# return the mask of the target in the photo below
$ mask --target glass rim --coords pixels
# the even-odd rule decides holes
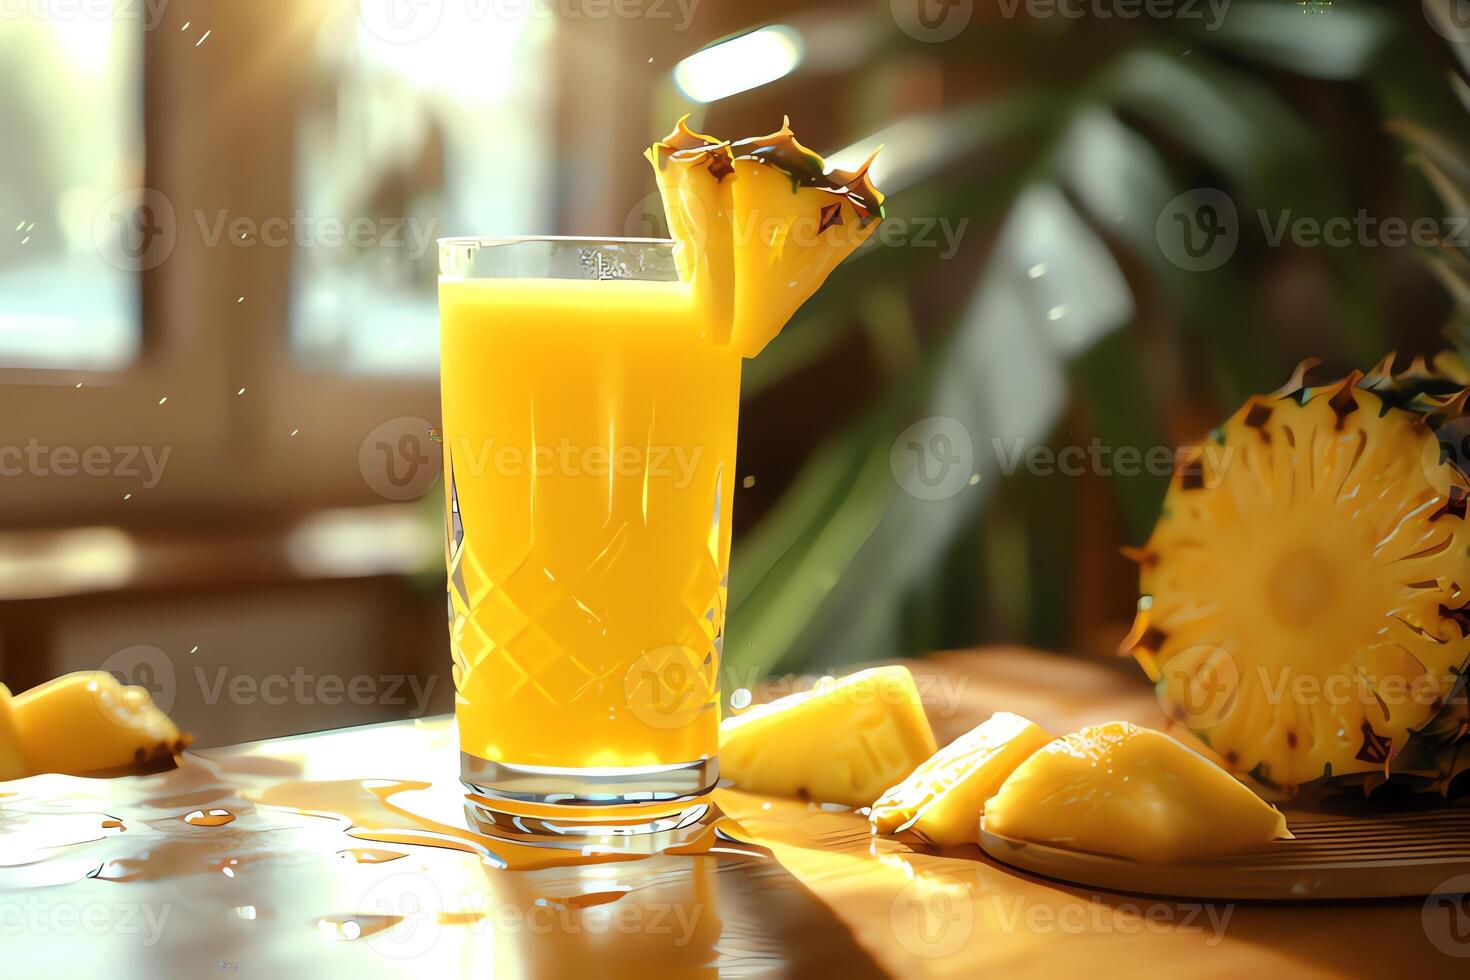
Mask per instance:
[[[522,235],[518,236],[454,236],[436,239],[436,244],[441,247],[496,247],[543,242],[552,243],[576,243],[590,245],[675,245],[674,239],[660,238],[607,236]]]

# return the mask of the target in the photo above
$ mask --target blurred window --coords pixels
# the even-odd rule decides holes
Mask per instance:
[[[315,67],[297,133],[296,206],[308,230],[297,232],[291,283],[292,356],[303,368],[366,375],[435,375],[438,366],[435,238],[456,234],[506,235],[549,231],[552,94],[548,80],[552,21],[541,4],[405,4],[397,11],[383,0],[350,1],[324,25],[315,54]]]
[[[108,11],[95,4],[28,4],[0,12],[0,247],[0,367],[115,369],[129,364],[141,346],[140,294],[136,270],[140,231],[122,220],[123,214],[140,214],[143,156],[140,52],[148,9],[143,3]]]

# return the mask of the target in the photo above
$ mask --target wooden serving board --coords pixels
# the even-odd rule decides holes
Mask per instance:
[[[1461,893],[1470,888],[1470,869],[1470,807],[1366,816],[1344,816],[1315,813],[1286,814],[1295,840],[1281,840],[1258,852],[1168,864],[1151,864],[1016,840],[981,829],[981,847],[990,857],[1014,868],[1050,878],[1104,890],[1197,899],[1298,901],[1418,897],[1445,891]]]

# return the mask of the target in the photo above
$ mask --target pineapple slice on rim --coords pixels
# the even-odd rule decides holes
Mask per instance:
[[[729,344],[747,358],[759,353],[837,266],[875,231],[884,214],[882,195],[867,176],[872,157],[854,172],[828,167],[822,157],[796,141],[788,120],[773,134],[726,143],[689,129],[686,116],[670,134],[647,150],[663,199],[671,233],[680,246],[677,260],[682,278],[691,284],[714,341]]]
[[[1304,363],[1287,386],[1270,396],[1252,397],[1174,474],[1160,518],[1146,546],[1133,554],[1141,566],[1139,613],[1123,651],[1133,654],[1156,685],[1164,709],[1208,744],[1233,770],[1249,774],[1262,785],[1289,791],[1320,778],[1387,770],[1460,691],[1470,649],[1470,612],[1463,589],[1470,586],[1470,531],[1463,457],[1444,439],[1461,421],[1467,393],[1420,363],[1394,376],[1391,355],[1366,376],[1356,372],[1330,385],[1307,386]]]

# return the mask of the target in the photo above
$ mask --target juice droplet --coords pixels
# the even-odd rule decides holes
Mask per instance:
[[[384,931],[402,921],[403,917],[398,915],[340,915],[324,917],[318,920],[319,931],[326,937],[333,940],[349,942]]]
[[[718,854],[726,854],[767,859],[773,859],[774,855],[770,848],[741,838],[749,836],[733,819],[722,815],[692,839],[685,843],[665,848],[663,853],[667,855],[688,856],[708,856]]]
[[[373,864],[384,863],[408,856],[405,852],[368,848],[350,848],[337,852],[339,857],[353,860],[360,864]]]
[[[185,823],[195,826],[212,827],[222,826],[232,822],[237,818],[231,811],[221,808],[213,808],[206,810],[195,810],[185,815],[182,819]]]
[[[554,897],[550,896],[537,900],[538,904],[551,904],[560,906],[570,909],[582,909],[611,903],[619,900],[632,889],[622,888],[623,889],[608,890],[565,896]]]

